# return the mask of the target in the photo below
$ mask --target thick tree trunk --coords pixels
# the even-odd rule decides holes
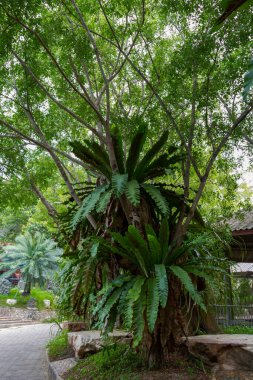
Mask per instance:
[[[187,301],[183,294],[182,286],[178,280],[174,279],[169,286],[170,292],[168,302],[164,309],[160,309],[155,327],[154,332],[150,333],[148,329],[147,321],[146,320],[143,339],[141,349],[147,364],[148,368],[159,368],[169,361],[172,353],[178,351],[185,353],[185,346],[182,338],[196,334],[199,327],[207,332],[213,333],[219,331],[213,315],[208,313],[202,314],[198,307],[193,305],[189,307],[189,300]]]
[[[31,291],[31,281],[27,280],[25,285],[24,292],[22,294],[23,296],[30,295]]]

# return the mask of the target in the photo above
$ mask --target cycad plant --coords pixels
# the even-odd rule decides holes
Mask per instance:
[[[1,255],[0,269],[8,269],[1,277],[7,277],[20,268],[22,275],[22,277],[26,283],[24,291],[25,295],[30,294],[32,284],[38,283],[42,287],[45,282],[50,279],[58,267],[58,262],[61,255],[62,251],[52,239],[45,238],[43,234],[38,232],[33,235],[29,233],[16,237],[14,245],[5,246],[4,251]]]

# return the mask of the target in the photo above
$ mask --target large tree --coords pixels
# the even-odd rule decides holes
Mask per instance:
[[[57,221],[58,212],[42,193],[44,173],[36,176],[33,172],[39,157],[46,162],[45,155],[51,159],[76,208],[81,206],[72,220],[72,229],[65,230],[65,237],[72,248],[76,249],[80,240],[80,223],[86,218],[90,224],[83,231],[85,237],[95,233],[109,240],[108,227],[123,233],[141,234],[147,240],[149,235],[157,236],[162,218],[174,215],[171,238],[164,241],[172,251],[184,245],[186,235],[194,218],[198,217],[197,210],[212,170],[223,171],[228,160],[233,156],[235,144],[249,129],[253,104],[249,96],[247,104],[241,100],[242,80],[249,58],[247,54],[251,33],[250,15],[246,12],[239,12],[235,23],[227,22],[226,28],[211,34],[214,21],[220,13],[219,3],[214,1],[174,1],[148,2],[136,0],[124,2],[80,1],[1,1],[1,95],[0,136],[3,146],[13,144],[16,152],[3,151],[3,164],[8,170],[18,171],[47,208],[49,214]],[[152,354],[148,356],[153,360],[154,348],[161,357],[175,343],[173,324],[177,324],[180,318],[181,286],[176,277],[183,277],[175,267],[168,283],[174,291],[175,298],[169,297],[166,305],[162,302],[159,319],[164,339],[158,340],[158,325],[146,324],[146,345]],[[127,270],[136,264],[131,273],[139,275],[140,269],[133,259],[128,257]],[[145,270],[151,275],[150,290],[154,284],[154,261]],[[100,199],[99,210],[106,211],[105,224],[101,226],[101,218],[95,207]],[[115,253],[115,277],[118,269],[125,266]],[[145,235],[145,224],[156,230]],[[78,231],[73,238],[68,237],[73,228]],[[143,155],[155,141],[154,149]],[[71,152],[69,141],[71,139],[75,157]],[[155,161],[158,151],[164,156]],[[174,312],[168,311],[171,304],[175,305]],[[85,189],[81,182],[90,181]],[[164,153],[165,148],[170,149],[170,155]],[[174,188],[182,188],[180,195]],[[95,183],[89,176],[97,177]],[[114,218],[109,214],[114,209]],[[162,136],[158,143],[157,136]],[[158,179],[163,176],[163,183]]]

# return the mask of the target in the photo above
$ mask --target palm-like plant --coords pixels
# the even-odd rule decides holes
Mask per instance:
[[[118,199],[126,198],[128,205],[128,215],[125,215],[130,223],[133,222],[134,217],[138,214],[139,221],[144,213],[140,210],[147,209],[150,204],[155,211],[152,217],[156,218],[157,214],[165,216],[169,214],[169,210],[173,207],[177,207],[185,201],[182,195],[178,194],[174,189],[176,186],[159,181],[159,179],[169,171],[175,171],[176,165],[183,160],[184,156],[177,147],[171,146],[167,149],[168,132],[166,130],[141,159],[141,154],[147,135],[147,128],[141,126],[136,133],[131,142],[126,160],[124,160],[124,156],[121,136],[119,131],[115,128],[112,132],[113,142],[116,159],[119,171],[115,172],[111,169],[107,152],[95,141],[84,140],[84,145],[76,141],[71,143],[75,155],[89,166],[91,173],[95,176],[99,177],[99,185],[94,187],[89,184],[86,188],[82,189],[84,199],[82,204],[78,211],[73,213],[71,224],[73,231],[91,212],[106,215],[108,210],[114,205],[114,210]],[[111,222],[105,224],[112,226]],[[123,207],[125,214],[127,209]],[[133,212],[133,206],[137,211]],[[150,221],[144,220],[147,224]],[[122,201],[118,207],[122,206]],[[140,221],[140,225],[144,221]]]
[[[33,237],[30,233],[18,236],[15,240],[15,245],[11,245],[4,248],[4,252],[1,257],[0,269],[8,269],[1,277],[7,277],[18,269],[22,271],[22,276],[26,282],[26,285],[24,290],[24,294],[30,294],[32,284],[37,283],[41,286],[43,286],[46,280],[50,279],[58,266],[58,261],[61,254],[61,249],[58,248],[56,243],[51,239],[46,239],[43,234],[36,232]]]

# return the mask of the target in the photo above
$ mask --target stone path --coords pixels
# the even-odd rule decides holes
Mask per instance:
[[[47,371],[45,351],[45,346],[48,340],[55,334],[56,328],[51,324],[39,324],[35,325],[30,325],[19,327],[14,327],[0,330],[0,380],[47,380]]]

